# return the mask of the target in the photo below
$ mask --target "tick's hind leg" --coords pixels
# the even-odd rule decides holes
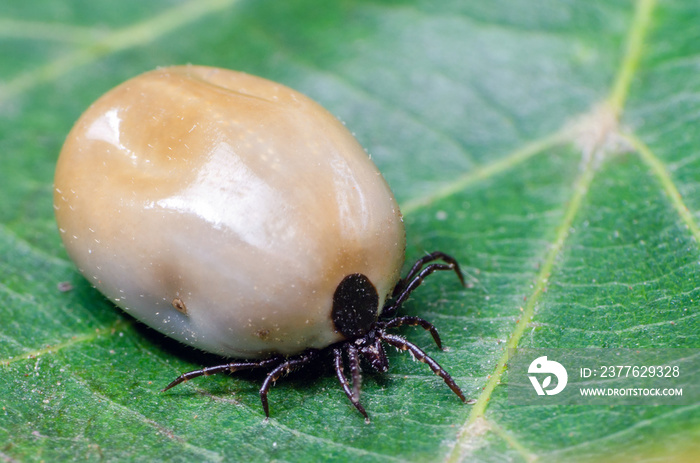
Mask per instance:
[[[209,376],[215,374],[226,372],[230,372],[231,373],[236,371],[247,370],[270,367],[271,366],[282,362],[282,357],[277,356],[268,359],[252,362],[236,362],[203,368],[204,369],[190,371],[181,375],[165,387],[161,392],[164,392],[181,383],[200,376]]]
[[[269,410],[267,394],[272,384],[284,374],[288,373],[297,368],[310,362],[318,357],[318,350],[308,350],[294,357],[286,358],[278,355],[264,360],[247,362],[234,362],[205,368],[188,372],[181,375],[164,388],[162,391],[166,391],[171,388],[185,381],[201,376],[208,376],[219,373],[273,367],[264,381],[260,391],[261,400],[266,417],[269,417]]]
[[[318,358],[318,350],[308,350],[296,356],[284,359],[274,368],[270,372],[264,381],[262,386],[259,392],[266,418],[269,418],[269,408],[267,395],[269,390],[273,383],[283,375],[288,373],[297,368],[309,363]]]

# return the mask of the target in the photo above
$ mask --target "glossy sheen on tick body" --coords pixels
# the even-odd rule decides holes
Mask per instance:
[[[60,155],[55,178],[55,214],[68,253],[91,283],[124,310],[162,333],[195,347],[229,357],[258,358],[274,352],[290,355],[311,347],[323,348],[344,338],[335,330],[330,317],[333,293],[343,278],[356,272],[367,276],[378,289],[380,308],[395,286],[404,257],[405,233],[397,203],[386,183],[361,146],[335,117],[305,96],[282,85],[239,72],[196,66],[163,68],[135,77],[104,95],[85,112],[70,133]],[[177,298],[187,310],[176,310],[172,303]]]
[[[426,276],[437,270],[454,270],[462,281],[456,260],[438,251],[422,258],[403,280],[399,275],[404,259],[405,233],[397,202],[380,173],[348,130],[327,111],[303,95],[280,84],[239,72],[199,66],[162,68],[133,78],[105,94],[83,114],[67,137],[56,168],[54,206],[59,229],[67,251],[87,279],[118,306],[156,330],[189,345],[227,357],[247,359],[184,374],[167,387],[201,375],[255,368],[271,368],[260,393],[267,416],[267,390],[281,374],[318,358],[320,350],[332,345],[337,376],[351,403],[367,418],[359,399],[359,358],[365,358],[375,370],[386,371],[388,365],[382,342],[408,351],[431,367],[464,402],[465,398],[449,375],[417,346],[385,330],[405,325],[418,325],[429,331],[440,347],[438,332],[429,322],[415,317],[397,317],[397,310]],[[344,355],[348,360],[352,376],[352,387],[343,373]]]

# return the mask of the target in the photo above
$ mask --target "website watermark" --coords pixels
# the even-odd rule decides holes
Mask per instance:
[[[654,405],[686,405],[700,402],[700,349],[615,349],[595,348],[573,349],[523,349],[509,349],[509,359],[505,378],[508,397],[510,405],[557,404]]]

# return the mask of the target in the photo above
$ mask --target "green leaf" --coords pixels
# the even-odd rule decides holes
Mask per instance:
[[[680,406],[580,406],[516,407],[505,400],[507,347],[700,347],[700,225],[700,130],[699,36],[700,11],[693,0],[588,1],[366,0],[332,2],[252,0],[174,0],[102,2],[41,0],[4,3],[0,25],[0,418],[0,458],[9,461],[107,460],[312,461],[361,459],[365,461],[550,461],[619,459],[692,459],[700,441],[700,404]],[[158,391],[179,373],[221,361],[168,340],[121,313],[82,278],[63,250],[52,214],[52,174],[63,139],[81,112],[102,93],[128,78],[157,66],[192,63],[242,70],[276,80],[310,95],[343,120],[368,150],[399,198],[407,227],[409,263],[427,251],[440,250],[456,255],[473,283],[464,290],[448,274],[431,277],[405,306],[405,313],[423,316],[438,327],[448,351],[438,352],[427,333],[411,328],[401,330],[445,367],[476,404],[464,406],[427,367],[391,350],[389,374],[364,376],[362,400],[373,421],[368,426],[348,402],[329,368],[309,368],[278,382],[269,394],[272,418],[265,423],[258,396],[261,374],[204,377],[162,394]],[[73,290],[58,289],[66,281]]]

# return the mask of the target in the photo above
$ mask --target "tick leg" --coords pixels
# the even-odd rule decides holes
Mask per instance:
[[[437,251],[424,256],[417,260],[404,278],[401,279],[394,289],[394,296],[398,295],[403,289],[408,281],[412,280],[419,272],[421,268],[430,262],[433,262],[437,260],[441,260],[448,264],[452,265],[463,286],[465,285],[462,273],[458,263],[454,257],[439,251]]]
[[[365,417],[365,421],[369,423],[369,418],[367,413],[359,401],[359,398],[355,395],[355,391],[351,389],[348,381],[344,374],[343,367],[342,351],[341,348],[333,348],[334,358],[334,366],[337,377],[347,397],[359,412]],[[353,386],[355,386],[355,379],[353,375]]]
[[[383,333],[378,333],[382,340],[395,347],[402,350],[409,350],[415,358],[422,362],[427,364],[436,375],[440,376],[452,391],[466,404],[467,400],[461,390],[451,377],[440,365],[417,346],[405,339],[399,336]]]
[[[208,376],[224,372],[233,372],[237,371],[268,367],[281,361],[281,357],[274,357],[272,358],[254,362],[236,362],[214,366],[188,372],[181,375],[165,387],[161,392],[164,392],[181,383],[200,376]]]
[[[358,350],[356,346],[351,343],[347,343],[345,346],[348,357],[349,364],[352,380],[352,390],[353,398],[357,401],[359,401],[361,382],[360,362]]]
[[[273,369],[270,372],[264,381],[259,392],[264,411],[267,418],[269,418],[269,408],[267,394],[272,384],[284,374],[286,374],[297,368],[306,364],[312,361],[318,357],[318,351],[314,350],[310,350],[296,356],[285,360]]]
[[[438,348],[442,350],[442,343],[438,332],[434,325],[427,321],[421,318],[413,316],[402,316],[387,321],[384,327],[385,329],[397,327],[405,325],[414,326],[420,326],[430,332]]]
[[[415,289],[422,283],[425,278],[436,271],[446,271],[455,270],[458,274],[463,285],[465,284],[458,268],[453,263],[445,264],[434,263],[428,265],[421,270],[408,284],[402,283],[402,288],[394,301],[389,306],[384,308],[381,315],[384,318],[389,318],[393,317],[398,309]]]

